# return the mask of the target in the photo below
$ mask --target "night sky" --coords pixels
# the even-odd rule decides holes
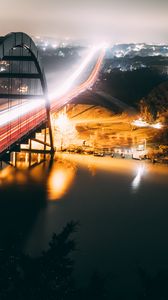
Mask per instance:
[[[84,38],[96,41],[99,40],[104,40],[112,42],[127,42],[168,43],[168,0],[113,0],[87,0],[83,1],[79,0],[6,0],[1,1],[0,18],[0,35],[4,35],[9,32],[14,31],[24,31],[29,34],[56,37]]]

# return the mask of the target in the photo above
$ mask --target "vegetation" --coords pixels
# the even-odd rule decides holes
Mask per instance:
[[[141,99],[141,100],[139,103],[141,114],[145,120],[149,121],[147,122],[152,122],[156,120],[157,119],[161,119],[162,122],[167,123],[168,119],[168,82],[166,81],[153,89],[149,94],[149,95]]]
[[[73,261],[70,257],[70,255],[75,249],[75,242],[69,236],[76,230],[77,224],[73,222],[66,225],[66,226],[60,234],[53,234],[48,250],[42,253],[40,257],[34,258],[28,255],[23,254],[19,247],[16,247],[16,241],[11,244],[7,249],[2,249],[0,255],[0,299],[4,300],[9,299],[41,300],[52,299],[71,299],[74,292],[74,286],[72,278],[73,265]]]
[[[9,300],[13,299],[20,300],[48,300],[53,299],[57,300],[86,299],[107,299],[107,295],[105,287],[105,278],[99,272],[95,272],[88,287],[84,289],[77,288],[74,282],[72,274],[74,267],[74,262],[71,255],[76,249],[76,243],[70,236],[76,231],[78,223],[70,222],[65,227],[59,235],[54,233],[50,242],[48,250],[44,252],[38,258],[33,258],[29,255],[25,255],[21,250],[18,240],[13,241],[6,249],[1,249],[0,254],[0,300]]]
[[[145,299],[152,300],[157,299],[155,300],[164,299],[168,299],[168,270],[159,270],[156,274],[152,275],[143,268],[141,267],[138,268],[138,273],[141,283],[142,291],[139,296],[139,300]]]
[[[74,262],[71,255],[76,249],[76,243],[70,236],[76,231],[78,224],[70,221],[65,227],[60,234],[53,234],[48,250],[42,253],[39,257],[35,258],[24,254],[21,250],[20,243],[16,240],[11,243],[11,245],[0,251],[0,300],[7,300],[59,300],[110,300],[111,298],[107,288],[107,284],[110,277],[109,275],[105,276],[97,271],[94,272],[87,287],[78,288],[73,280]],[[168,270],[160,270],[153,275],[148,272],[142,267],[138,267],[138,274],[141,285],[141,289],[136,298],[140,300],[145,299],[151,300],[158,299],[168,299]]]

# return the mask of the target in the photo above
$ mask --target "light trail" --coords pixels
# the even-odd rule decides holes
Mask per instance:
[[[56,98],[65,95],[65,93],[67,93],[77,79],[85,69],[88,65],[96,53],[99,49],[100,48],[93,47],[89,53],[88,55],[83,62],[79,67],[62,86],[58,88],[55,92],[50,94],[49,97],[50,101],[54,101],[52,100]]]
[[[0,126],[3,126],[8,123],[15,120],[20,117],[36,109],[41,108],[39,107],[45,104],[44,99],[36,101],[31,100],[27,103],[22,104],[14,107],[9,110],[7,109],[1,112],[0,113]],[[87,67],[95,55],[98,50],[100,50],[100,48],[93,47],[87,56],[79,67],[61,87],[57,89],[57,91],[49,95],[49,98],[51,103],[55,101],[57,97],[58,99],[67,93],[77,79]]]
[[[19,117],[24,115],[38,108],[45,103],[44,100],[38,100],[35,102],[36,101],[31,101],[27,103],[22,104],[14,106],[15,107],[10,108],[10,110],[5,110],[3,113],[3,110],[0,114],[0,126],[2,126],[12,121],[13,121]]]
[[[39,100],[35,102],[33,101],[11,108],[11,111],[8,110],[0,113],[0,153],[4,150],[9,146],[15,142],[28,132],[46,120],[46,113],[44,104],[44,100]],[[71,100],[91,86],[93,85],[97,78],[105,53],[105,48],[100,53],[96,63],[90,75],[87,80],[75,88],[70,91],[70,92],[63,96],[58,99],[51,101],[51,112],[58,110]],[[78,77],[87,66],[93,56],[89,55],[90,59],[82,65],[83,67],[78,69],[73,77],[74,79]],[[92,53],[92,55],[98,51],[96,48]],[[71,77],[71,84],[72,82],[72,75]],[[16,117],[15,112],[17,115]]]
[[[92,72],[88,79],[86,81],[75,88],[70,92],[65,95],[66,96],[61,97],[59,101],[54,103],[51,103],[51,110],[55,110],[57,107],[57,109],[69,102],[72,99],[76,97],[87,89],[93,85],[97,78],[97,76],[99,72],[104,56],[105,52],[105,50],[103,49]]]

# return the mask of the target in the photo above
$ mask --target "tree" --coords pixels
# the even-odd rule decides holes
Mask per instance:
[[[138,269],[138,273],[141,283],[142,288],[142,292],[139,298],[140,299],[148,299],[152,300],[157,299],[155,300],[162,299],[168,299],[168,270],[160,270],[154,275],[149,274],[144,268],[140,267]]]
[[[17,240],[5,249],[1,249],[0,256],[0,299],[3,300],[14,299],[21,300],[48,300],[52,299],[63,300],[72,299],[75,291],[72,275],[73,267],[74,263],[70,255],[76,248],[75,241],[69,237],[77,229],[77,223],[73,222],[69,222],[65,227],[60,234],[53,234],[51,241],[49,244],[49,249],[41,254],[40,257],[34,258],[23,253],[17,245]]]

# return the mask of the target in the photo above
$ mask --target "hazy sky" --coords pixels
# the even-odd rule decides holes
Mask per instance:
[[[4,35],[9,32],[14,31],[23,31],[33,35],[54,36],[66,37],[67,36],[78,38],[87,38],[95,40],[105,40],[115,42],[128,42],[132,41],[139,42],[145,42],[168,43],[168,0],[93,0],[11,0],[1,0],[0,19],[0,35]]]

